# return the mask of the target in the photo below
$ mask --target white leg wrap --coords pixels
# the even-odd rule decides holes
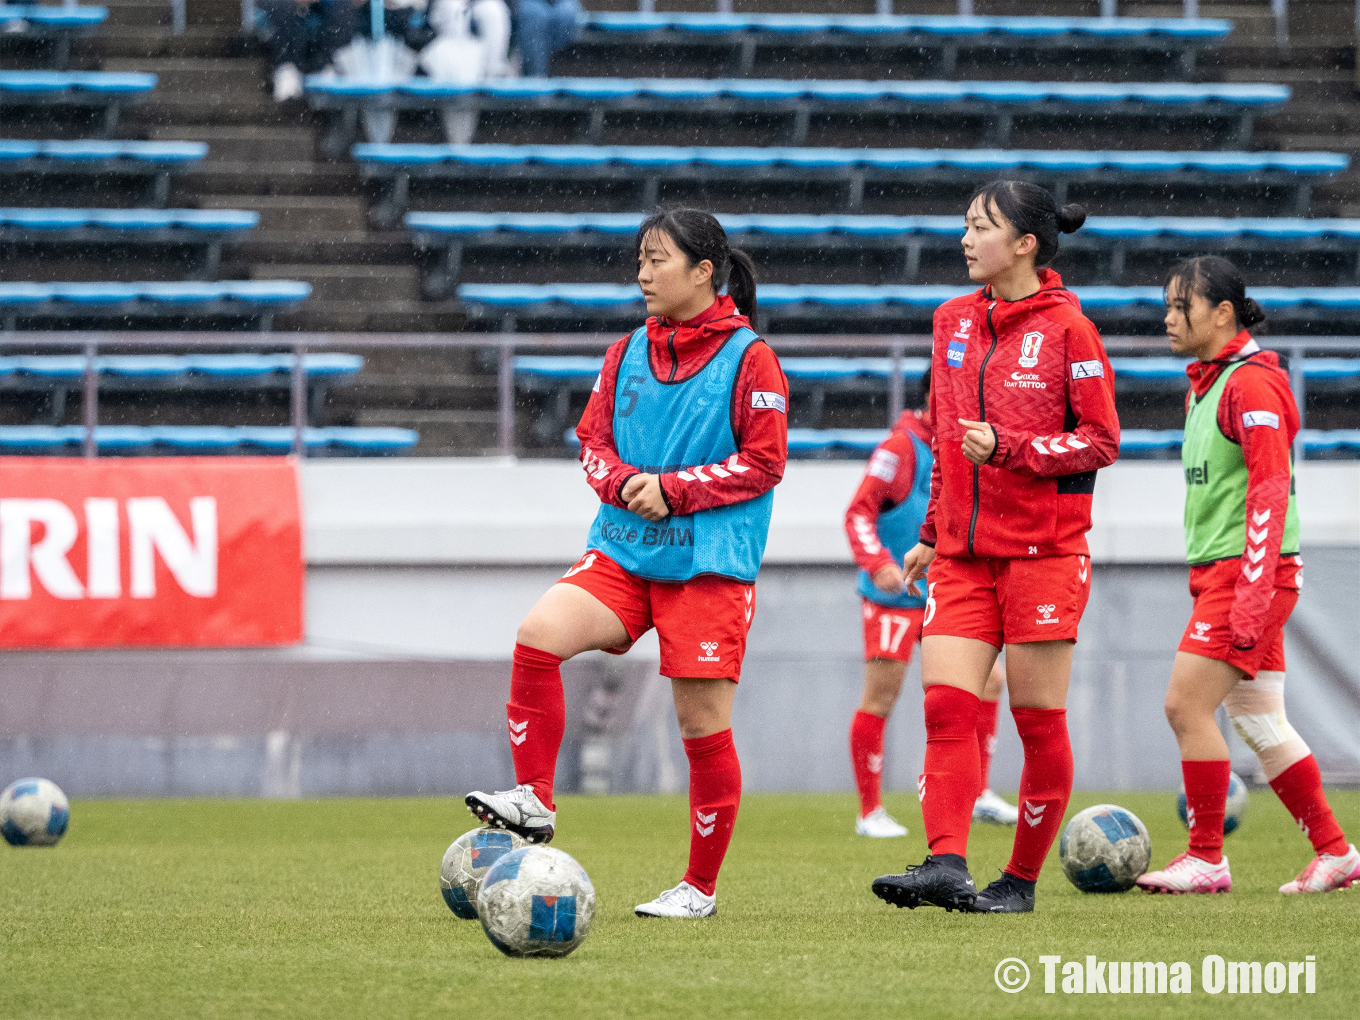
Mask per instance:
[[[1268,779],[1273,779],[1289,767],[1311,754],[1308,746],[1288,721],[1285,713],[1283,672],[1260,671],[1255,680],[1239,682],[1222,702],[1237,734],[1256,754]]]

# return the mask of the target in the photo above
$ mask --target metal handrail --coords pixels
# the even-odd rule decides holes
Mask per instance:
[[[96,457],[95,429],[98,422],[98,373],[95,360],[101,350],[148,351],[217,349],[285,350],[294,354],[290,375],[290,421],[294,432],[293,453],[305,457],[304,432],[307,426],[307,398],[304,356],[310,350],[492,349],[497,352],[497,451],[506,457],[514,454],[514,358],[517,353],[535,351],[574,352],[603,349],[618,339],[617,333],[344,333],[89,331],[0,332],[0,349],[77,349],[85,356],[82,392],[83,456]],[[905,356],[930,354],[933,339],[927,334],[776,334],[765,337],[778,352],[808,351],[826,353],[852,351],[890,356],[893,363],[888,396],[888,423],[894,422],[906,403],[901,363]],[[1306,397],[1304,363],[1310,352],[1317,355],[1360,354],[1360,337],[1322,336],[1265,336],[1257,339],[1263,347],[1288,354],[1291,385],[1302,423]],[[1102,342],[1109,353],[1153,355],[1167,353],[1165,340],[1157,336],[1110,336]],[[1295,442],[1296,459],[1303,459],[1302,435]]]

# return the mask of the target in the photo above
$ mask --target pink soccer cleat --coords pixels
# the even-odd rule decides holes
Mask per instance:
[[[1317,892],[1326,892],[1342,888],[1348,888],[1355,882],[1360,881],[1360,853],[1352,843],[1345,855],[1318,854],[1295,879],[1281,886],[1279,892],[1286,894]]]
[[[1231,879],[1228,859],[1224,856],[1219,864],[1212,864],[1185,852],[1176,857],[1162,870],[1144,874],[1136,880],[1136,884],[1146,892],[1174,894],[1199,893],[1225,893],[1231,891]]]

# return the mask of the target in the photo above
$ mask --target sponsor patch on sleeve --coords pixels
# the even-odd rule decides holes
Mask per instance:
[[[957,368],[962,366],[967,348],[966,343],[954,340],[948,344],[946,355],[946,362],[949,367]]]
[[[786,399],[782,394],[772,391],[751,391],[751,408],[756,409],[772,409],[786,414]]]
[[[895,454],[887,450],[879,449],[872,454],[866,473],[887,482],[891,482],[895,479],[900,462],[900,458]]]
[[[1103,364],[1099,359],[1071,363],[1071,379],[1078,380],[1092,378],[1100,378],[1104,377]]]
[[[601,375],[597,374],[596,379],[592,387],[592,392],[596,393],[600,392],[601,386]]]
[[[1275,413],[1262,410],[1243,412],[1242,417],[1244,427],[1264,426],[1279,430],[1279,416]]]

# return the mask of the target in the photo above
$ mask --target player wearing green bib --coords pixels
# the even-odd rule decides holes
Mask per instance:
[[[1283,627],[1296,603],[1302,578],[1292,445],[1301,423],[1288,379],[1275,354],[1261,349],[1246,330],[1265,319],[1258,303],[1246,297],[1242,277],[1228,260],[1210,255],[1177,263],[1166,282],[1166,328],[1172,350],[1197,358],[1186,368],[1190,379],[1182,455],[1186,486],[1184,525],[1194,609],[1175,658],[1165,708],[1180,747],[1190,829],[1188,850],[1163,869],[1138,878],[1139,886],[1153,893],[1225,893],[1232,887],[1227,858],[1222,856],[1223,826],[1230,771],[1227,747],[1213,714],[1221,703],[1240,737],[1256,754],[1271,785],[1311,842],[1317,855],[1281,893],[1324,892],[1360,881],[1360,853],[1347,841],[1326,800],[1316,759],[1285,717]]]

